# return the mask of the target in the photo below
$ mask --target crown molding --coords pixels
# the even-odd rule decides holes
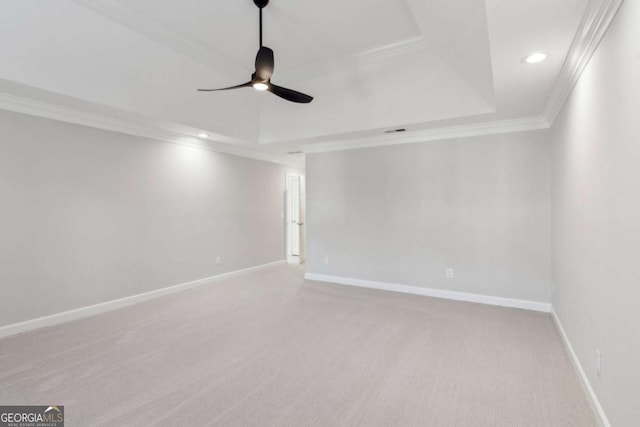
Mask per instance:
[[[550,125],[543,116],[471,124],[425,130],[409,131],[398,134],[388,134],[365,138],[339,140],[328,143],[316,143],[303,146],[302,151],[306,154],[374,147],[454,139],[459,138],[480,136],[549,129]]]
[[[624,0],[590,0],[549,99],[541,116],[454,126],[435,129],[411,131],[400,134],[390,134],[337,139],[327,142],[300,144],[302,153],[314,153],[403,144],[546,129],[550,128],[613,20]],[[175,125],[169,128],[160,123],[147,123],[143,120],[125,120],[0,93],[0,108],[46,118],[174,143],[192,145],[205,149],[297,167],[301,166],[298,161],[237,145],[220,135],[218,139],[203,141],[194,137],[197,133],[176,130]],[[138,14],[112,0],[71,0],[111,20],[209,66],[221,67],[230,75],[243,71],[207,47]],[[361,64],[372,63],[407,53],[425,49],[427,45],[423,37],[416,37],[330,61],[329,65],[356,62]],[[287,74],[296,74],[304,68],[285,70]]]
[[[423,35],[402,40],[381,46],[365,51],[353,55],[359,62],[369,64],[395,57],[396,56],[410,53],[422,50],[428,48],[428,44]]]
[[[195,137],[199,131],[195,129],[190,133],[175,131],[176,125],[169,126],[161,123],[144,123],[140,120],[129,120],[92,113],[76,109],[0,92],[0,109],[34,116],[69,123],[151,139],[164,142],[190,146],[205,150],[217,152],[295,167],[304,167],[301,163],[294,158],[290,158],[285,155],[274,155],[235,145],[221,135],[210,134],[210,139],[205,140]]]
[[[549,125],[553,123],[567,100],[571,92],[608,29],[624,0],[591,0],[588,5],[570,49],[548,101],[543,114]]]
[[[194,129],[188,133],[175,130],[176,126],[133,119],[129,120],[85,111],[0,92],[0,109],[49,119],[171,143],[196,147],[200,149],[228,154],[300,168],[304,166],[304,161],[295,156],[272,154],[236,145],[221,135],[210,134],[210,139],[204,140],[195,137],[200,130]],[[357,138],[336,140],[330,142],[302,145],[300,151],[305,154],[373,147],[453,139],[458,138],[548,129],[550,124],[542,117],[525,118],[472,124],[425,130],[411,131],[400,134],[388,134]]]
[[[416,36],[373,48],[368,50],[363,51],[314,63],[309,63],[298,66],[285,68],[278,71],[280,77],[291,82],[297,82],[303,79],[309,79],[343,70],[351,66],[366,66],[371,65],[391,59],[398,56],[424,50],[428,48],[428,44],[423,36]]]

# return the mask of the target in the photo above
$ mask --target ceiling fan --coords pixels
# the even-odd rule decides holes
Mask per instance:
[[[263,45],[262,38],[262,9],[268,5],[269,0],[253,0],[254,4],[259,8],[260,12],[259,18],[260,28],[260,48],[257,54],[255,62],[255,71],[252,75],[250,81],[246,83],[229,87],[217,89],[198,89],[198,91],[221,91],[248,87],[252,87],[257,90],[262,91],[268,91],[286,100],[297,103],[309,103],[314,99],[311,96],[289,89],[275,85],[270,81],[274,71],[274,54],[273,50]]]

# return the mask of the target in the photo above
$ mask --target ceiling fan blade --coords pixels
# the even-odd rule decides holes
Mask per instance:
[[[274,70],[274,53],[272,49],[262,46],[258,52],[256,57],[255,66],[256,70],[255,75],[258,80],[265,82],[269,80],[273,74]]]
[[[270,84],[267,90],[274,94],[286,100],[297,103],[309,103],[314,99],[311,96],[289,89],[272,84]]]
[[[213,91],[223,91],[228,90],[235,89],[252,86],[252,82],[248,82],[246,83],[234,86],[224,88],[214,89],[196,89],[199,91],[206,91],[204,92]]]

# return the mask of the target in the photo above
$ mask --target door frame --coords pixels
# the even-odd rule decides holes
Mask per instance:
[[[305,183],[303,174],[287,172],[285,178],[286,182],[285,191],[285,241],[286,257],[287,263],[298,265],[304,263],[304,248],[302,248],[305,239],[299,237],[299,255],[294,255],[292,251],[293,247],[293,232],[291,216],[291,202],[292,188],[291,180],[298,180],[298,188]],[[301,234],[304,234],[304,223],[296,227]],[[304,203],[304,199],[299,196],[298,203]]]

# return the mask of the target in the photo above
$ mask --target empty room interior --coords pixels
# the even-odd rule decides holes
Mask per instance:
[[[167,426],[640,427],[640,0],[4,0],[0,5],[0,427]]]

